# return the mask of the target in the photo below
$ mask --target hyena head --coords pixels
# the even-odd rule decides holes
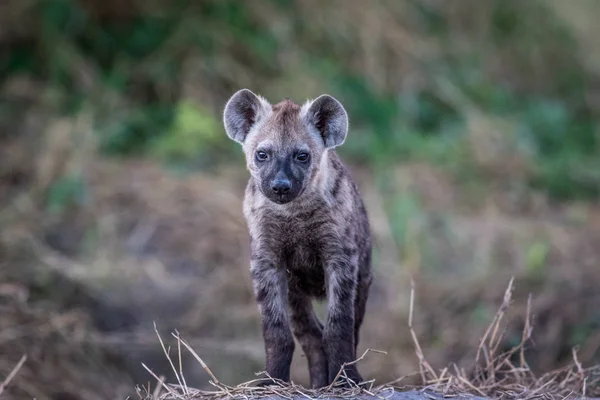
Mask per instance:
[[[242,144],[246,159],[247,167],[265,197],[278,204],[287,204],[305,193],[315,183],[328,149],[341,145],[344,141],[348,130],[348,116],[340,102],[328,95],[322,95],[316,99],[300,106],[287,99],[274,105],[247,89],[242,89],[233,95],[226,105],[224,112],[224,124],[228,137]]]

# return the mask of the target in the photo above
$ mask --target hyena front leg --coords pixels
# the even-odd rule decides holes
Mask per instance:
[[[311,299],[307,296],[297,292],[290,290],[289,295],[289,305],[290,309],[292,330],[299,342],[306,356],[309,365],[310,383],[312,388],[320,388],[328,385],[329,376],[328,371],[327,356],[325,350],[323,339],[323,327],[315,313],[312,304]]]
[[[326,267],[328,310],[327,322],[325,328],[324,339],[328,360],[329,383],[333,381],[343,365],[355,360],[355,345],[354,341],[355,323],[355,300],[357,283],[356,278],[357,267],[349,260],[334,258],[327,262]],[[345,366],[345,375],[357,384],[361,382],[362,378],[358,372],[356,365]]]
[[[287,310],[287,279],[283,269],[268,261],[252,261],[251,271],[256,299],[261,314],[266,356],[266,372],[273,378],[289,382],[291,363],[295,346],[294,341],[289,325]]]

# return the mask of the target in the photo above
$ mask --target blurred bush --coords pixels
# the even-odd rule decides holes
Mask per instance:
[[[10,82],[25,79],[41,107],[63,115],[92,109],[102,152],[115,155],[148,153],[202,167],[216,162],[232,148],[208,137],[221,135],[220,114],[224,99],[239,87],[248,87],[274,100],[289,95],[300,101],[327,91],[339,97],[350,111],[353,139],[343,151],[356,161],[376,165],[415,159],[439,163],[467,172],[482,163],[500,177],[506,169],[508,177],[562,198],[597,196],[600,185],[598,77],[592,62],[599,51],[588,46],[595,29],[584,30],[572,20],[598,11],[594,2],[580,2],[572,13],[553,0],[517,1],[374,1],[367,7],[359,0],[330,2],[275,0],[241,2],[228,0],[126,1],[69,0],[12,1],[3,6],[0,73],[4,88],[0,110],[13,129],[34,101],[11,88]],[[478,128],[473,119],[510,121],[506,126]],[[486,162],[508,147],[513,165],[500,156],[495,163]],[[187,122],[199,125],[192,130],[180,126]],[[493,129],[501,131],[490,140]]]
[[[91,345],[103,342],[123,356],[134,381],[148,378],[139,361],[152,360],[157,367],[165,364],[150,322],[156,320],[193,338],[217,375],[232,383],[247,378],[262,365],[260,329],[247,271],[247,235],[239,202],[247,176],[239,146],[226,138],[220,119],[224,103],[233,92],[245,86],[275,101],[287,96],[299,102],[326,92],[340,98],[350,114],[350,138],[340,150],[351,166],[366,200],[376,238],[374,256],[377,279],[364,329],[363,345],[389,350],[388,358],[368,360],[364,368],[379,379],[393,379],[415,370],[410,336],[397,334],[405,325],[409,274],[418,281],[416,326],[425,352],[434,365],[465,360],[492,316],[510,275],[516,275],[520,300],[533,290],[538,316],[530,365],[543,371],[569,360],[572,344],[582,343],[581,362],[598,360],[600,349],[598,298],[600,151],[600,46],[599,3],[595,0],[454,0],[297,0],[6,0],[0,7],[0,267],[15,274],[15,284],[38,295],[18,307],[46,310],[46,301],[54,314],[71,310],[84,295],[66,301],[59,296],[64,290],[40,271],[68,278],[103,302],[125,308],[128,316],[104,337],[94,319],[114,317],[100,307],[80,306],[91,316],[84,329],[95,333]],[[519,340],[524,309],[516,308],[508,337]],[[50,384],[60,378],[50,362],[44,376]],[[201,370],[191,370],[196,382],[204,382]]]

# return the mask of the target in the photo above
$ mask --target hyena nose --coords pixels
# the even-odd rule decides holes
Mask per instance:
[[[271,188],[274,193],[278,195],[286,194],[290,192],[291,188],[291,184],[289,180],[278,179],[273,182]]]

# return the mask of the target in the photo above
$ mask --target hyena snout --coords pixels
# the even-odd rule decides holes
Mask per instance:
[[[297,198],[302,193],[302,182],[292,176],[290,176],[283,171],[279,171],[273,175],[264,178],[262,185],[262,190],[266,197],[277,204],[286,204]]]
[[[274,194],[279,195],[287,195],[291,192],[292,184],[290,180],[283,174],[279,173],[271,182],[271,190]]]
[[[275,195],[284,195],[289,194],[289,193],[291,189],[291,183],[287,180],[277,180],[272,183],[271,189]]]

